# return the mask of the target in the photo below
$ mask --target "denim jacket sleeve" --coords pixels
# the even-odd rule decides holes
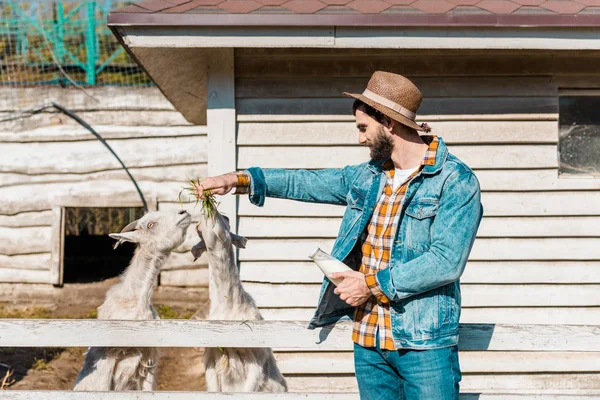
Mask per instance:
[[[346,197],[352,182],[354,166],[348,166],[342,169],[304,170],[272,169],[263,169],[256,167],[249,168],[247,172],[251,175],[250,194],[250,201],[257,206],[263,206],[266,197],[283,198],[307,202],[324,203],[339,205],[347,205]]]
[[[446,182],[443,189],[438,212],[432,226],[431,248],[422,255],[406,263],[395,261],[386,269],[380,271],[375,275],[381,289],[391,300],[395,301],[428,291],[455,281],[459,279],[463,272],[470,252],[482,217],[483,211],[480,199],[480,190],[478,180],[471,171],[460,172],[456,171]]]

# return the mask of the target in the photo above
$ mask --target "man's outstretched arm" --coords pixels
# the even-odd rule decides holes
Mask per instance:
[[[324,203],[340,205],[346,205],[346,198],[354,174],[352,165],[341,169],[305,170],[271,169],[264,169],[253,167],[245,171],[234,172],[214,177],[207,178],[195,186],[195,193],[197,197],[202,197],[203,191],[210,190],[212,194],[224,195],[236,188],[236,194],[248,193],[253,204],[263,206],[266,197],[289,199],[307,202]]]

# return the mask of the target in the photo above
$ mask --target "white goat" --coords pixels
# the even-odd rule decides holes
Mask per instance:
[[[240,280],[238,267],[235,261],[232,244],[240,248],[245,248],[246,239],[230,232],[229,222],[227,218],[217,213],[210,217],[202,214],[197,230],[201,240],[192,250],[194,257],[199,258],[203,252],[208,251],[209,267],[209,291],[210,303],[209,320],[234,320],[247,321],[263,319],[253,299],[243,288]],[[204,356],[207,391],[214,392],[287,392],[287,384],[279,370],[272,352],[271,348],[207,348]]]
[[[191,216],[185,211],[177,213],[152,212],[126,226],[120,233],[110,234],[112,238],[119,239],[114,248],[126,241],[137,243],[138,245],[130,264],[120,277],[120,282],[109,289],[104,302],[98,309],[98,319],[131,320],[139,320],[160,319],[152,304],[153,286],[160,269],[174,248],[182,244],[191,221]],[[157,369],[158,351],[153,348],[113,348],[91,347],[86,354],[84,365],[76,381],[74,390],[93,391],[153,390]]]

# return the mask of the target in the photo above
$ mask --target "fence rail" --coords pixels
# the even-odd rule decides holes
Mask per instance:
[[[305,350],[351,350],[351,323],[343,323],[313,330],[306,329],[307,323],[303,321],[206,321],[184,320],[134,321],[99,320],[36,320],[6,319],[0,321],[0,347],[76,347],[81,346],[138,347],[266,347]],[[586,352],[600,352],[600,326],[538,325],[464,324],[460,326],[460,349],[470,351],[490,350],[495,351]],[[279,394],[257,393],[157,392],[97,392],[0,390],[0,399],[15,400],[162,400],[229,399],[252,400],[301,399],[356,400],[360,397],[356,393],[283,393]],[[600,397],[598,390],[587,391],[535,394],[530,391],[526,393],[462,393],[460,400],[588,400]]]
[[[115,400],[187,400],[224,399],[247,400],[277,400],[281,399],[288,400],[310,399],[319,400],[359,400],[358,393],[282,393],[278,394],[272,393],[218,393],[196,392],[83,392],[61,391],[1,391],[0,399],[13,400]],[[583,400],[598,398],[598,394],[584,395],[541,394],[543,395],[521,394],[481,393],[466,393],[460,395],[460,400]]]
[[[0,321],[0,347],[85,347],[90,346],[125,347],[263,347],[316,350],[352,350],[350,335],[352,327],[351,323],[340,323],[335,326],[310,330],[306,329],[307,323],[302,321],[205,321],[183,320],[133,321],[103,320],[36,320],[6,319]],[[473,324],[463,324],[460,328],[460,349],[470,351],[577,351],[589,352],[600,351],[600,326]]]

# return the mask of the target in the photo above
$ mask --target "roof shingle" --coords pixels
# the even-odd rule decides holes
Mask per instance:
[[[146,20],[148,24],[177,25],[263,25],[267,26],[284,25],[312,26],[329,25],[356,26],[425,26],[434,25],[451,26],[455,25],[494,26],[594,26],[600,23],[600,19],[594,7],[600,6],[600,0],[146,0],[112,12],[108,24],[119,25],[128,22],[142,24]],[[211,20],[208,14],[214,15],[219,14],[237,14],[233,17]],[[143,19],[144,14],[165,14],[164,18]],[[185,15],[178,20],[173,19],[174,14]],[[202,15],[206,15],[205,19],[200,19]],[[210,13],[206,7],[211,6]],[[591,12],[584,11],[589,7]],[[123,16],[115,18],[119,13]]]

